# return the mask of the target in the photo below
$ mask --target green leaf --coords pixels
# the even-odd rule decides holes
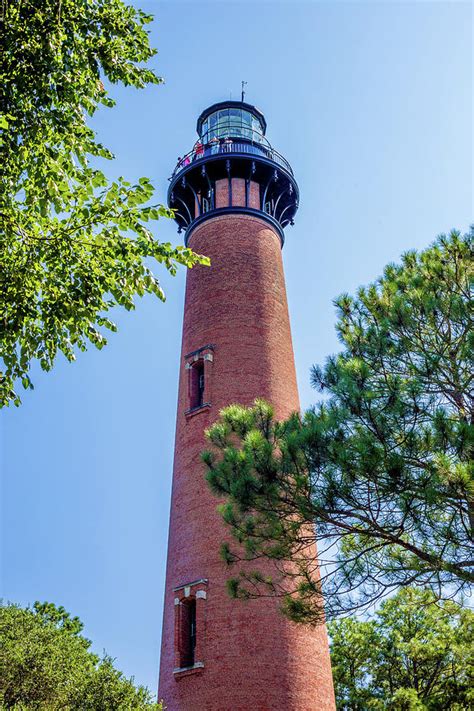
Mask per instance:
[[[164,206],[144,207],[154,194],[150,178],[140,178],[137,185],[126,179],[111,183],[103,171],[89,166],[102,159],[111,160],[114,154],[98,141],[87,120],[101,105],[114,106],[106,87],[120,83],[140,88],[163,81],[145,65],[155,54],[143,25],[151,19],[124,1],[38,0],[34,2],[9,2],[3,8],[4,51],[2,62],[3,113],[0,117],[0,129],[5,129],[0,150],[2,173],[0,179],[0,357],[4,365],[0,382],[0,406],[20,402],[14,386],[18,380],[31,389],[30,372],[35,359],[45,371],[53,368],[58,351],[71,361],[92,342],[99,349],[106,343],[100,328],[111,328],[105,314],[117,305],[132,310],[134,296],[149,292],[165,300],[157,278],[147,279],[145,261],[151,258],[173,276],[178,266],[190,267],[204,260],[190,251],[180,252],[161,242],[143,226],[150,219],[173,216]]]

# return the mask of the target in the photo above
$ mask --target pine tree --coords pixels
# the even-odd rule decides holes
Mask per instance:
[[[223,547],[223,554],[229,565],[264,557],[274,559],[277,572],[271,578],[262,576],[257,565],[242,564],[239,575],[229,581],[230,592],[236,596],[276,595],[282,598],[282,610],[294,620],[314,622],[322,618],[322,597],[329,615],[370,605],[398,586],[425,585],[438,595],[457,595],[474,583],[473,554],[474,495],[472,457],[473,413],[472,232],[465,236],[452,232],[421,253],[407,252],[399,265],[388,265],[379,281],[359,290],[355,298],[343,294],[336,302],[338,313],[337,331],[344,349],[312,372],[313,384],[328,397],[302,416],[296,413],[284,422],[276,422],[271,406],[259,401],[249,410],[236,405],[226,408],[208,434],[211,449],[203,455],[211,488],[226,501],[220,509],[238,545]],[[320,567],[311,548],[315,536],[319,545]]]

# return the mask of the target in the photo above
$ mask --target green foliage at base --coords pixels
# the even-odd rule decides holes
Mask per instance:
[[[474,630],[474,613],[450,601],[439,603],[430,591],[406,587],[381,605],[373,620],[361,621],[351,618],[330,622],[328,628],[331,640],[331,657],[338,710],[343,711],[429,711],[467,711],[474,707],[474,651],[472,645]]]
[[[72,617],[62,608],[49,603],[35,603],[34,607],[24,609],[11,604],[0,607],[0,708],[29,711],[163,711],[162,705],[154,703],[150,692],[143,686],[137,686],[114,667],[113,659],[106,655],[101,659],[89,650],[91,642],[82,636],[83,625],[77,617]]]

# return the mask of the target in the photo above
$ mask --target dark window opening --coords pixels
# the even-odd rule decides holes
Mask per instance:
[[[204,369],[204,362],[201,358],[190,368],[191,384],[191,391],[190,408],[192,409],[203,406],[204,402],[205,376]]]
[[[191,598],[181,603],[181,643],[180,668],[190,667],[194,665],[195,661],[196,635],[196,598]]]

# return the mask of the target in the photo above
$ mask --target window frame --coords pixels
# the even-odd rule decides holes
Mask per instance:
[[[175,616],[175,666],[173,670],[173,674],[176,680],[193,673],[200,672],[204,669],[205,643],[205,609],[207,598],[207,590],[208,580],[202,577],[201,579],[173,588]]]
[[[187,378],[186,389],[186,404],[185,415],[188,417],[203,411],[211,407],[212,367],[214,359],[214,346],[209,344],[190,353],[185,356],[185,369]],[[201,389],[201,376],[203,379],[203,384]]]

